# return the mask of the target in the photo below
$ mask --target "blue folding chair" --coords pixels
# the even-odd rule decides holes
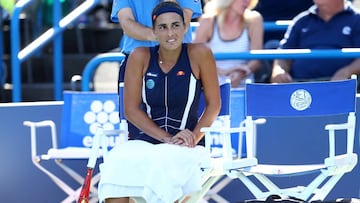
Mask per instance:
[[[322,119],[324,122],[329,120],[329,117],[340,116],[344,122],[335,124],[329,123],[319,127],[324,129],[324,135],[328,134],[328,155],[322,158],[323,162],[315,165],[311,160],[307,163],[285,163],[278,164],[273,161],[268,164],[258,164],[254,166],[246,168],[239,168],[233,167],[228,170],[228,176],[232,178],[236,178],[240,179],[257,199],[264,199],[271,195],[278,195],[282,197],[294,197],[306,201],[324,200],[329,193],[335,186],[344,174],[351,172],[357,163],[358,157],[354,150],[355,122],[356,122],[355,109],[357,82],[355,75],[351,79],[339,81],[307,82],[299,83],[277,84],[246,84],[246,118],[243,129],[246,133],[246,141],[250,148],[254,149],[256,145],[256,138],[259,143],[261,137],[256,135],[257,123],[260,119],[264,122],[266,118],[279,119],[286,119],[287,122],[292,121],[296,122],[298,118],[315,119]],[[283,187],[276,178],[287,177],[291,177],[310,174],[308,173],[314,173],[315,178],[308,184],[295,185]],[[280,132],[285,132],[289,131],[286,125],[274,125],[270,128],[280,127]],[[323,134],[315,134],[311,132],[305,132],[311,134],[312,140],[321,135],[325,141],[327,139]],[[271,145],[283,140],[273,140],[273,143],[268,143],[267,148],[272,149]],[[346,142],[346,149],[341,151],[339,145]],[[293,132],[307,126],[299,126],[299,129],[289,129]],[[327,150],[326,143],[318,147]],[[250,152],[250,156],[256,156],[255,151]],[[290,152],[284,152],[283,155],[290,156]],[[293,136],[291,132],[286,136]],[[277,156],[271,160],[278,160]],[[270,134],[262,136],[274,136]],[[306,157],[310,160],[313,157]]]
[[[64,104],[62,114],[61,135],[58,137],[55,123],[51,120],[37,121],[24,121],[24,125],[30,127],[31,137],[31,156],[33,164],[44,173],[61,189],[68,195],[62,202],[67,203],[77,201],[80,193],[81,187],[84,181],[84,173],[80,174],[69,166],[63,160],[88,160],[94,140],[95,133],[99,126],[109,132],[117,131],[122,127],[119,120],[118,95],[114,93],[80,92],[64,91]],[[68,184],[63,177],[48,168],[49,164],[42,163],[49,160],[53,161],[78,184],[78,187],[73,187],[70,181]],[[44,153],[40,152],[43,146],[37,146],[41,141],[45,140],[45,137],[39,137],[40,128],[46,128],[50,129],[51,144],[48,148],[48,151]],[[100,178],[99,174],[94,174],[92,181],[90,192],[92,197],[91,202],[97,202],[97,190],[96,186]],[[106,148],[111,148],[122,140],[121,136],[108,136],[105,141]],[[98,153],[96,158],[100,158],[102,153]]]
[[[220,86],[222,105],[218,118],[211,127],[202,128],[202,131],[205,132],[205,140],[206,146],[211,157],[210,165],[203,168],[203,170],[208,172],[206,174],[202,192],[207,192],[200,195],[203,196],[203,201],[213,200],[217,202],[221,202],[225,203],[230,202],[218,193],[223,189],[232,181],[226,175],[228,169],[235,168],[240,168],[253,166],[257,164],[257,160],[253,156],[243,157],[243,151],[253,151],[253,149],[251,148],[243,150],[242,145],[242,133],[245,129],[240,125],[235,128],[231,128],[231,117],[230,112],[231,100],[231,89],[230,80],[229,82]],[[196,200],[195,203],[201,199]]]

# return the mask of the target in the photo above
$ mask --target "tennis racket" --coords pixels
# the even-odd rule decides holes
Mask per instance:
[[[93,143],[88,161],[87,166],[87,171],[82,188],[80,193],[79,198],[77,203],[88,203],[89,201],[89,197],[90,193],[91,183],[93,175],[93,169],[95,168],[97,157],[98,159],[101,137],[103,131],[101,127],[98,127],[93,139]]]

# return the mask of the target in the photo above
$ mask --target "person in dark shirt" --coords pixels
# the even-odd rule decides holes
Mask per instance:
[[[295,16],[303,11],[307,10],[309,7],[313,5],[313,0],[259,0],[257,5],[254,9],[262,15],[264,23],[269,22],[273,22],[283,20],[291,21]],[[264,43],[263,48],[266,49],[278,49],[280,41],[283,37],[286,30],[277,29],[275,30],[270,30],[264,29],[263,40]],[[263,60],[263,66],[257,74],[257,78],[262,78],[260,79],[256,79],[261,82],[270,82],[271,73],[272,73],[273,60]]]
[[[344,0],[314,0],[314,5],[306,11],[301,13],[295,17],[292,24],[288,29],[283,39],[280,44],[280,49],[311,49],[311,50],[352,48],[356,48],[360,47],[360,13],[352,6],[351,2]],[[353,74],[360,74],[360,59],[344,58],[330,59],[332,58],[318,58],[314,59],[300,58],[295,59],[283,59],[275,60],[272,73],[271,82],[276,83],[281,83],[297,81],[322,80],[337,80],[348,79]]]

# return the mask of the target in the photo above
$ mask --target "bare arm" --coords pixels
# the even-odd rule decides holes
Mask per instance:
[[[142,101],[142,87],[143,75],[149,62],[150,58],[150,52],[148,48],[136,48],[130,55],[127,62],[127,69],[125,74],[124,97],[124,110],[126,118],[138,128],[147,134],[158,140],[162,142],[169,142],[170,138],[169,134],[158,126],[147,116],[145,112],[140,109],[140,105]]]
[[[202,16],[199,20],[199,25],[196,29],[195,33],[195,37],[193,41],[195,43],[205,43],[209,41],[212,35],[213,31],[213,26],[214,18],[212,17],[206,17]]]
[[[189,28],[190,30],[190,24],[192,17],[193,11],[190,9],[185,8],[184,11],[184,18],[186,26],[186,33]]]
[[[156,38],[153,32],[151,27],[147,27],[135,21],[135,19],[132,11],[131,8],[123,8],[118,12],[118,16],[120,23],[121,26],[124,32],[125,33],[129,36],[135,39],[145,41],[156,41]]]
[[[247,19],[249,31],[250,45],[250,50],[258,50],[263,49],[263,37],[264,33],[263,24],[263,19],[260,13],[256,11],[249,11],[249,14],[247,14]],[[261,66],[261,61],[259,60],[250,60],[247,65],[251,72],[255,73]]]
[[[201,79],[203,86],[204,95],[205,97],[206,107],[195,128],[193,131],[197,143],[205,135],[200,131],[202,127],[209,127],[213,123],[217,116],[219,112],[221,103],[220,98],[219,86],[218,81],[214,56],[209,48],[202,44],[192,44],[190,48],[193,47],[189,52],[190,57],[191,61],[191,65],[196,75]]]
[[[331,80],[342,80],[350,78],[352,74],[360,74],[360,59],[358,58],[357,60],[356,58],[353,62],[346,66],[340,69],[332,76]]]

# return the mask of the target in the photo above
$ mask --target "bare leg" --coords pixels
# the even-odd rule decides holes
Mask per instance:
[[[105,203],[130,203],[130,201],[128,197],[124,197],[122,198],[109,198],[105,200]]]

